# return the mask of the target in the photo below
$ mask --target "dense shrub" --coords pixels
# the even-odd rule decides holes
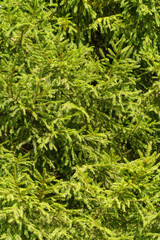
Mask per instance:
[[[1,30],[0,35],[0,176],[0,239],[58,239],[127,239],[142,240],[159,239],[160,235],[159,218],[159,194],[160,190],[159,179],[160,108],[159,103],[160,92],[159,73],[159,3],[153,0],[147,1],[117,1],[52,1],[36,0],[30,1],[10,0],[1,2],[0,15]]]

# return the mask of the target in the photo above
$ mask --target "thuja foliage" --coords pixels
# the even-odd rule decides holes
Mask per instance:
[[[120,1],[116,0],[104,1],[78,1],[10,0],[3,0],[0,5],[0,156],[0,239],[11,240],[40,239],[78,239],[145,240],[160,239],[160,200],[159,196],[160,190],[159,149],[160,137],[160,107],[159,102],[160,96],[159,19],[160,7],[159,2],[154,0],[144,1]]]

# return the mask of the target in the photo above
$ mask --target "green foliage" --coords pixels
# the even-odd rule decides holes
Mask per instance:
[[[160,151],[160,110],[159,99],[160,95],[159,70],[160,61],[159,54],[159,15],[160,7],[158,2],[153,0],[145,1],[122,1],[116,0],[102,1],[74,1],[60,0],[46,1],[42,0],[24,1],[5,0],[0,3],[0,128],[0,238],[7,240],[14,239],[47,239],[84,239],[141,240],[160,239],[159,214],[160,203],[159,199],[160,185],[159,157]]]

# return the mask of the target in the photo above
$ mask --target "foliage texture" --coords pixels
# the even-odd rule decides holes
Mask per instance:
[[[155,0],[144,1],[140,0],[52,0],[3,0],[0,4],[0,239],[9,240],[52,240],[79,239],[94,240],[100,239],[117,240],[160,240],[160,183],[160,144],[160,59],[159,55],[160,47],[160,3]]]

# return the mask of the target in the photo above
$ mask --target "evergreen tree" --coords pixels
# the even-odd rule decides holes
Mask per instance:
[[[0,15],[0,137],[0,239],[10,240],[29,239],[33,240],[42,239],[83,239],[148,240],[160,238],[159,215],[159,197],[160,187],[159,183],[160,173],[159,169],[160,115],[159,99],[160,95],[159,70],[159,19],[160,5],[156,0],[143,1],[121,1],[117,0],[105,1],[74,1],[60,0],[54,1],[34,0],[30,1],[14,0],[5,1],[1,2]]]

